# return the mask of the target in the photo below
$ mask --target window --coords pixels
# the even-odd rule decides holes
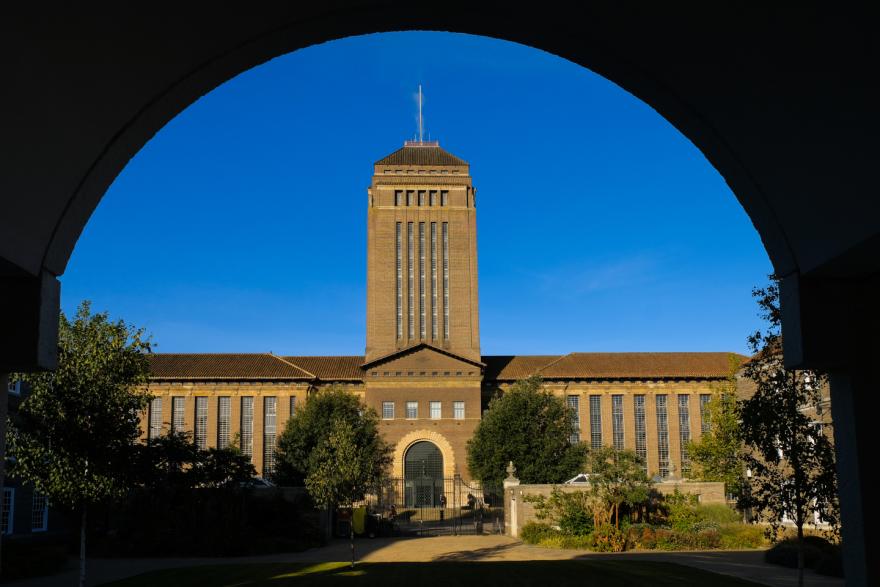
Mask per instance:
[[[47,496],[34,492],[32,497],[31,528],[32,532],[39,532],[46,531],[48,527],[48,500]]]
[[[263,402],[264,406],[263,415],[263,475],[268,476],[274,471],[277,416],[277,397],[264,397]]]
[[[409,206],[413,206],[414,202],[414,192],[408,190],[406,193],[406,205]]]
[[[382,405],[382,419],[394,419],[395,415],[395,406],[394,402],[389,401],[385,401]]]
[[[2,508],[0,511],[0,531],[4,535],[9,535],[13,533],[14,505],[14,488],[4,487],[3,491]]]
[[[16,381],[8,380],[8,393],[11,395],[15,395],[17,396],[21,394],[21,381]]]
[[[567,407],[571,410],[570,419],[571,428],[569,441],[572,443],[576,443],[580,441],[580,427],[579,404],[579,396],[575,395],[569,395],[567,398]]]
[[[624,450],[625,446],[624,420],[623,413],[623,395],[612,395],[612,423],[613,445],[616,450]]]
[[[664,394],[659,394],[655,396],[656,402],[656,410],[657,422],[659,473],[660,477],[664,478],[668,477],[670,472],[669,455],[668,421],[667,414],[667,396]]]
[[[406,401],[406,419],[416,419],[418,416],[418,403],[414,401]]]
[[[441,401],[430,401],[430,419],[441,419],[442,415]]]
[[[701,429],[701,433],[705,435],[710,429],[710,420],[708,410],[708,404],[711,399],[711,394],[700,394],[699,398],[700,404]]]
[[[415,315],[414,292],[414,245],[413,222],[407,222],[408,262],[408,305],[409,311],[408,334],[410,339],[415,338]]]
[[[231,402],[230,397],[218,397],[218,404],[217,439],[217,448],[225,448],[229,446],[230,440]]]
[[[429,205],[432,206],[436,206],[437,204],[437,191],[433,190],[429,192],[430,196],[429,197]]]
[[[425,231],[425,223],[420,221],[419,226],[419,312],[420,316],[419,321],[420,337],[423,341],[426,337],[426,276],[425,253],[426,238]],[[425,192],[420,192],[420,196]]]
[[[295,415],[296,411],[296,396],[291,396],[289,399],[289,415],[291,418]],[[376,374],[375,370],[372,374],[374,377]]]
[[[449,323],[449,265],[448,242],[448,222],[442,222],[442,244],[443,250],[442,254],[443,270],[443,293],[444,325],[444,339],[448,341],[450,332]]]
[[[687,449],[687,444],[690,439],[689,402],[689,394],[679,394],[678,399],[680,447],[680,467],[683,474],[690,471],[689,455]]]
[[[208,397],[195,397],[195,413],[194,444],[201,450],[207,449],[207,431],[208,409]]]
[[[591,448],[594,449],[598,449],[602,447],[602,441],[601,402],[601,395],[590,395],[590,418]]]
[[[437,222],[430,222],[430,244],[431,260],[430,258],[431,274],[430,278],[431,282],[432,324],[432,339],[435,340],[438,338],[438,330],[437,283],[437,236],[436,234]],[[432,199],[434,193],[432,191]]]
[[[394,196],[395,206],[402,206],[403,204],[403,192],[399,190],[394,191]]]
[[[396,305],[397,327],[397,339],[403,339],[403,317],[402,304],[403,300],[402,285],[402,222],[396,222],[396,268],[397,272],[396,283]]]
[[[463,420],[465,417],[465,405],[464,401],[453,401],[453,413],[454,419],[459,420]]]
[[[253,454],[253,397],[241,397],[241,422],[240,431],[241,453],[251,458]]]
[[[185,428],[185,406],[184,402],[185,398],[181,397],[172,397],[172,421],[171,432],[175,434],[183,432]]]
[[[153,439],[157,438],[161,435],[162,425],[162,397],[156,397],[151,400],[149,407],[149,423],[148,438]]]
[[[634,395],[634,402],[635,439],[636,454],[640,457],[643,463],[643,468],[647,474],[647,454],[646,431],[645,400],[645,395]]]
[[[426,204],[426,192],[424,191],[418,191],[418,206],[425,206]]]
[[[448,191],[443,190],[440,193],[441,200],[440,205],[443,206],[447,206],[448,204]]]

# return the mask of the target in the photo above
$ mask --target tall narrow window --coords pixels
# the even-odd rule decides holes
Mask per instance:
[[[231,397],[218,397],[218,404],[217,439],[217,447],[221,449],[229,446],[230,440],[231,418]]]
[[[430,401],[430,419],[441,419],[442,415],[441,401]]]
[[[296,411],[296,396],[291,396],[289,399],[289,415],[291,418],[295,415]]]
[[[580,425],[579,402],[579,395],[567,395],[567,405],[570,410],[570,419],[571,429],[569,441],[573,444],[580,441]]]
[[[201,450],[207,449],[207,432],[208,410],[208,397],[195,397],[195,410],[194,443]]]
[[[711,394],[700,394],[700,406],[701,428],[701,433],[704,434],[708,433],[710,429],[710,421],[708,409],[708,405],[711,399]]]
[[[277,420],[277,397],[264,397],[263,402],[264,406],[263,415],[263,476],[269,476],[274,471],[275,461],[276,428]]]
[[[382,419],[394,419],[395,415],[394,402],[390,401],[384,401],[382,404]]]
[[[153,439],[157,438],[161,435],[162,425],[162,397],[156,397],[151,400],[149,408],[149,427],[148,438]]]
[[[602,432],[601,409],[601,395],[590,395],[590,422],[591,444],[591,448],[595,450],[602,448]]]
[[[430,190],[430,197],[429,195],[430,200],[429,202],[430,206],[436,206],[437,204],[437,191],[432,190],[431,192]]]
[[[407,191],[406,194],[406,205],[409,206],[413,206],[414,204],[414,192],[412,191]]]
[[[647,453],[646,430],[645,399],[645,395],[634,395],[634,402],[635,443],[636,454],[641,458],[645,472],[647,473]]]
[[[449,265],[448,242],[448,222],[442,222],[442,244],[443,250],[442,254],[443,272],[443,302],[444,318],[443,322],[444,330],[444,339],[448,341],[450,332],[449,321]]]
[[[418,403],[415,401],[406,401],[406,419],[416,419],[418,416]]]
[[[415,313],[414,292],[415,286],[414,257],[414,245],[413,222],[407,222],[407,229],[408,253],[408,259],[407,263],[408,269],[408,327],[408,335],[410,339],[415,338]]]
[[[0,531],[4,535],[12,534],[14,529],[13,523],[14,519],[14,488],[4,487],[3,489],[2,502],[2,508],[0,508]]]
[[[448,204],[448,191],[444,190],[440,192],[441,201],[440,205],[443,206],[447,206]]]
[[[459,420],[463,420],[465,417],[465,401],[453,401],[453,415],[454,419]]]
[[[623,395],[612,395],[612,423],[613,445],[616,451],[624,450],[625,446],[624,418],[623,409]]]
[[[31,523],[31,528],[32,532],[42,532],[47,530],[48,526],[48,500],[47,496],[34,491],[32,498]]]
[[[251,458],[253,454],[253,396],[241,397],[241,420],[240,431],[241,453]]]
[[[403,339],[403,311],[402,307],[403,301],[402,272],[402,222],[396,222],[396,268],[397,272],[396,283],[396,295],[397,337]]]
[[[178,434],[185,431],[185,398],[181,397],[172,397],[172,421],[171,432],[174,434]]]
[[[659,394],[655,396],[656,402],[657,429],[658,441],[658,459],[659,475],[663,478],[669,477],[669,447],[668,426],[667,403],[667,396],[664,394]]]
[[[394,193],[395,202],[395,206],[402,206],[403,204],[403,192],[397,189]]]
[[[690,440],[689,398],[689,394],[679,394],[678,399],[679,427],[680,443],[680,457],[681,459],[680,466],[682,474],[689,472],[690,470],[689,454],[687,450],[687,444]]]
[[[423,341],[426,337],[426,330],[427,326],[426,319],[426,248],[425,222],[419,222],[419,309],[420,317],[419,319],[420,337]],[[420,192],[420,196],[425,192]]]
[[[426,204],[426,192],[424,191],[419,191],[418,194],[418,206],[425,206]]]
[[[435,341],[438,337],[438,320],[437,287],[437,236],[436,234],[437,222],[431,222],[430,226],[431,236],[431,245],[430,249],[431,253],[431,277],[430,275],[431,284],[432,338]]]

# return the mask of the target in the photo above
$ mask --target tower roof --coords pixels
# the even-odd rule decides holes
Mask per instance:
[[[407,141],[403,147],[376,162],[375,165],[402,165],[447,166],[467,166],[467,162],[443,149],[439,145],[438,141]]]

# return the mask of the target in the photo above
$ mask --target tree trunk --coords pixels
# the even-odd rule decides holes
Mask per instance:
[[[803,524],[802,518],[799,518],[797,525],[798,549],[798,587],[803,587],[804,583],[804,547]]]
[[[80,534],[80,557],[79,580],[79,587],[85,587],[86,583],[86,536],[87,514],[87,506],[84,505],[82,510]]]
[[[351,560],[351,568],[354,569],[355,565],[355,557],[354,534],[354,529],[353,525],[354,521],[354,510],[353,501],[350,504],[351,513],[350,522],[350,538]]]

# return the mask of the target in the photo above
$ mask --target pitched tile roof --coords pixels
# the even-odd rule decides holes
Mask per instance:
[[[740,363],[746,358],[732,353],[714,352],[624,352],[620,353],[572,353],[563,356],[540,369],[539,374],[546,379],[561,378],[722,378],[729,374],[731,355]]]
[[[561,355],[524,355],[520,356],[483,356],[482,360],[486,365],[484,380],[515,380],[525,378],[535,373],[542,367],[559,358]]]
[[[401,148],[376,162],[375,165],[402,165],[447,166],[466,166],[468,163],[446,151],[437,145],[423,146],[412,146],[408,145]]]
[[[149,358],[151,375],[153,379],[286,379],[291,380],[295,379],[306,380],[312,379],[313,375],[275,355],[261,353],[257,354],[152,354]]]
[[[364,360],[364,356],[285,356],[284,359],[313,374],[321,380],[363,380],[363,372],[360,366]]]

